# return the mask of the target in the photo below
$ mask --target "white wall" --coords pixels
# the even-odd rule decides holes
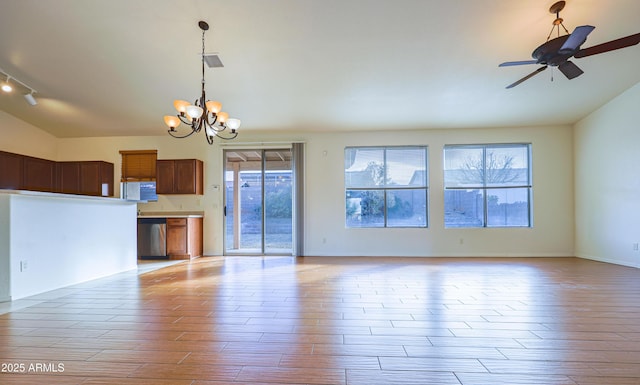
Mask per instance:
[[[136,209],[135,204],[113,199],[60,196],[51,197],[52,194],[33,195],[28,194],[0,194],[9,196],[10,206],[8,213],[11,227],[9,233],[9,254],[0,254],[0,259],[4,265],[9,259],[10,283],[10,295],[13,300],[137,268],[137,254]],[[7,212],[3,212],[1,216],[6,216]]]
[[[576,256],[631,266],[640,267],[640,251],[633,249],[640,241],[640,99],[640,82],[579,122],[575,127],[575,172],[576,238],[575,242]]]

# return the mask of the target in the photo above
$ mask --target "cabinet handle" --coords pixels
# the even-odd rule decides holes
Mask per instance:
[[[227,212],[227,206],[225,205],[223,209],[223,214],[226,218]]]

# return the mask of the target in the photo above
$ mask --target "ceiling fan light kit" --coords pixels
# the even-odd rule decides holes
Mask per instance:
[[[558,1],[550,7],[549,12],[556,15],[553,25],[546,42],[535,49],[532,54],[533,60],[515,61],[500,63],[499,67],[539,64],[543,66],[506,87],[508,89],[516,86],[545,70],[549,66],[556,67],[569,79],[573,79],[584,73],[575,63],[568,60],[572,57],[579,58],[594,55],[632,46],[640,43],[640,33],[635,34],[587,48],[581,50],[581,45],[585,43],[588,35],[594,30],[595,26],[585,25],[576,27],[570,35],[560,16],[560,12],[565,6],[565,1]],[[560,37],[560,26],[567,34]],[[554,30],[556,30],[558,37],[551,39]]]
[[[241,124],[240,119],[230,118],[228,113],[221,111],[223,105],[217,101],[207,100],[205,90],[205,61],[211,67],[222,67],[222,63],[217,55],[213,58],[205,55],[205,32],[209,29],[209,25],[205,21],[201,21],[197,24],[202,31],[202,42],[201,65],[202,70],[201,91],[201,96],[192,104],[184,100],[175,100],[173,104],[178,114],[164,116],[164,122],[169,128],[168,132],[172,137],[179,138],[185,138],[199,132],[204,128],[205,138],[209,144],[213,144],[215,138],[230,140],[238,137],[238,130]],[[188,132],[184,134],[175,129],[182,123],[189,127]]]

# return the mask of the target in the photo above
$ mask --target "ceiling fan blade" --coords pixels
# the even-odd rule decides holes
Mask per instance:
[[[537,64],[537,60],[526,60],[524,61],[516,61],[506,62],[499,64],[499,67],[512,66],[524,65]]]
[[[522,78],[515,82],[507,86],[506,89],[509,89],[514,87],[518,85],[532,77],[543,71],[548,67],[546,66],[544,66],[539,68],[535,71]]]
[[[588,56],[607,52],[635,45],[640,43],[640,33],[636,34],[614,40],[604,43],[587,48],[579,50],[574,56],[576,58],[580,58]]]
[[[595,28],[594,26],[585,25],[576,27],[569,37],[567,39],[559,50],[559,54],[568,53],[576,50],[585,42],[587,37]]]
[[[558,68],[568,79],[572,79],[579,76],[584,73],[579,67],[572,62],[570,61],[565,61],[558,66]]]

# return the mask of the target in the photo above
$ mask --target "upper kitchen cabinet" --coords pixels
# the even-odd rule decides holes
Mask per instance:
[[[114,164],[102,161],[83,161],[59,162],[12,153],[0,151],[0,189],[25,190],[101,196],[114,196]]]
[[[0,188],[4,189],[21,190],[30,190],[50,192],[55,191],[55,182],[56,162],[48,160],[23,155],[0,151]]]
[[[57,191],[62,193],[98,196],[113,196],[114,192],[114,164],[101,161],[73,161],[71,162],[57,162]]]
[[[203,162],[196,159],[175,159],[173,160],[158,160],[156,163],[156,190],[157,194],[192,194],[203,195]]]
[[[84,161],[80,163],[80,186],[82,194],[101,196],[114,196],[114,166],[112,163],[100,161]]]
[[[23,176],[21,189],[38,191],[51,192],[55,192],[55,182],[56,162],[49,160],[25,156],[23,158]]]
[[[22,187],[23,156],[17,154],[1,151],[0,152],[0,189],[20,190]]]

